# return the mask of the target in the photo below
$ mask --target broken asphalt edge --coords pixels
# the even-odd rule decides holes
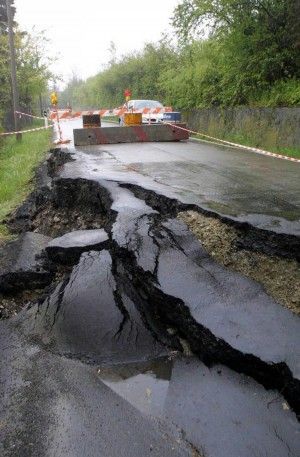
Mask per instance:
[[[146,322],[152,313],[158,314],[163,323],[176,328],[179,334],[188,341],[193,352],[208,366],[221,363],[236,371],[250,376],[261,384],[267,389],[276,389],[284,396],[296,413],[300,415],[300,381],[294,378],[289,368],[284,362],[276,363],[268,363],[251,354],[246,354],[232,347],[225,341],[213,335],[209,329],[195,321],[186,305],[178,298],[169,296],[159,289],[156,274],[145,271],[137,264],[134,255],[125,248],[118,245],[112,237],[112,227],[118,214],[112,209],[113,200],[107,189],[97,181],[80,178],[65,178],[57,177],[57,171],[66,162],[72,160],[72,154],[57,149],[52,151],[48,163],[48,173],[53,179],[47,197],[53,200],[54,204],[63,207],[74,207],[74,205],[86,203],[86,196],[89,195],[89,203],[97,211],[103,211],[108,213],[108,222],[105,227],[108,233],[110,240],[108,247],[114,265],[113,272],[117,285],[122,282],[129,296],[137,296]],[[240,222],[212,211],[208,211],[196,205],[188,205],[133,184],[116,182],[119,186],[128,189],[138,198],[158,212],[152,219],[154,225],[170,217],[174,217],[181,211],[192,209],[211,217],[215,217],[226,223],[242,230],[245,234],[245,240],[240,240],[239,247],[243,247],[246,239],[247,249],[251,246],[256,250],[261,249],[268,253],[279,255],[299,260],[300,240],[297,236],[279,234],[257,228],[248,223]],[[43,205],[44,199],[40,197],[44,190],[37,190],[29,199],[36,206],[31,214],[36,214]],[[62,297],[69,279],[66,279],[61,286],[60,293]],[[148,306],[151,299],[151,307]]]

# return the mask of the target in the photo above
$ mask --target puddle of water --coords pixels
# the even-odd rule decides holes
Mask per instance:
[[[168,390],[170,380],[172,373],[173,361],[165,358],[149,362],[117,366],[106,368],[108,367],[99,368],[98,373],[102,382],[127,401],[143,413],[158,416],[163,416],[164,405]]]

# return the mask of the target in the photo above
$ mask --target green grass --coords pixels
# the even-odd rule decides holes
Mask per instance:
[[[298,158],[300,159],[300,148],[293,148],[283,147],[281,148],[276,150],[272,148],[271,152],[274,152],[291,157]]]
[[[0,240],[9,236],[6,226],[3,223],[3,219],[24,200],[33,188],[33,184],[32,179],[34,175],[34,170],[44,157],[50,146],[50,140],[52,132],[43,130],[31,133],[23,134],[21,142],[17,141],[14,136],[5,139],[3,143],[0,147]]]
[[[234,135],[230,135],[225,138],[226,140],[248,146],[253,147],[257,147],[261,149],[264,149],[268,151],[287,156],[291,157],[300,158],[300,147],[298,148],[287,147],[267,146],[262,146],[264,145],[256,146],[254,143],[250,138],[241,134],[236,134]]]
[[[221,139],[235,143],[255,148],[263,149],[272,152],[290,157],[300,158],[300,147],[298,148],[289,147],[263,146],[264,145],[257,146],[254,141],[245,135],[241,134],[236,134],[232,135],[227,135]],[[201,135],[194,135],[201,138]],[[210,140],[205,138],[208,142]]]

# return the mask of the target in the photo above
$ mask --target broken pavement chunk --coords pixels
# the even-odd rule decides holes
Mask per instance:
[[[123,256],[116,262],[123,262],[124,266],[119,281],[127,282],[129,288],[133,286],[144,302],[145,309],[151,309],[151,313],[159,316],[166,325],[176,328],[188,341],[193,352],[209,365],[221,363],[237,371],[249,375],[268,388],[275,388],[282,392],[298,414],[300,410],[300,358],[299,354],[300,338],[300,320],[268,296],[259,284],[221,266],[208,256],[199,243],[197,253],[191,239],[191,233],[186,229],[186,237],[182,226],[180,230],[178,222],[170,220],[162,225],[157,221],[150,222],[148,231],[138,232],[141,238],[137,245],[131,243],[133,235],[129,234],[127,243],[128,249],[132,249],[130,262]],[[145,237],[155,241],[156,256],[154,274],[154,279],[147,275],[148,267],[140,250],[147,244]]]
[[[106,247],[109,239],[105,229],[96,229],[94,230],[78,230],[70,232],[58,238],[53,239],[46,247],[46,251],[50,259],[56,263],[72,265],[78,262],[80,257],[83,252],[94,250],[100,250]]]
[[[114,362],[145,360],[167,354],[167,350],[159,343],[145,326],[135,305],[122,291],[118,290],[112,271],[113,267],[110,253],[106,250],[99,252],[93,251],[82,254],[79,264],[74,267],[69,280],[59,284],[50,297],[41,305],[36,305],[30,309],[22,325],[23,331],[29,335],[33,335],[45,344],[49,344],[58,352],[72,357],[76,357],[93,362],[107,361]]]
[[[5,293],[18,292],[27,289],[34,289],[43,287],[50,283],[52,278],[51,272],[44,270],[43,261],[41,257],[42,252],[51,239],[38,233],[26,232],[16,240],[9,242],[1,248],[0,255],[0,292]]]

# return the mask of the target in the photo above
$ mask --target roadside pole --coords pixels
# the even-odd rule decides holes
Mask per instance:
[[[19,111],[19,97],[17,85],[16,68],[16,58],[14,38],[12,19],[11,6],[11,0],[6,0],[7,13],[8,25],[8,32],[9,42],[10,56],[11,76],[12,86],[14,123],[15,132],[19,132],[19,127],[18,116],[17,111]],[[20,141],[22,138],[22,133],[16,133],[16,139]]]
[[[48,128],[48,115],[46,110],[44,110],[43,113],[44,120],[44,124],[46,129]]]

